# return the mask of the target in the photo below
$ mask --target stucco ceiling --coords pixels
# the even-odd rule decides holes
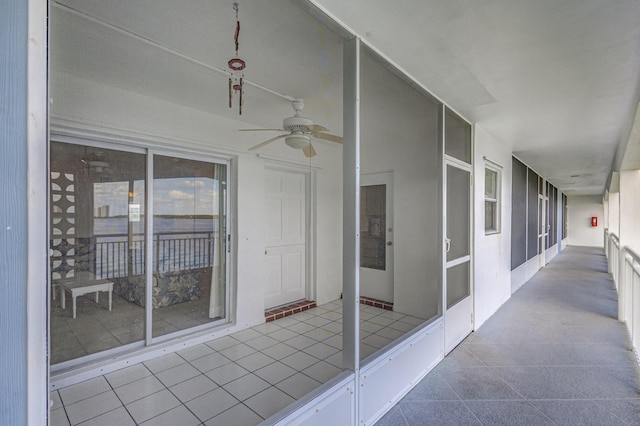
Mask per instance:
[[[378,0],[316,0],[312,2],[375,48],[471,122],[475,122],[512,149],[518,157],[568,194],[602,194],[619,143],[626,146],[638,103],[640,64],[640,1],[634,0],[416,0],[397,2]],[[240,118],[225,105],[226,77],[211,69],[224,66],[233,53],[234,17],[230,2],[151,0],[56,0],[52,7],[51,61],[52,71],[67,73],[235,119],[260,127],[279,126],[281,119],[292,112],[288,101],[249,87],[245,114]],[[246,78],[292,97],[305,97],[305,111],[336,133],[341,134],[342,57],[341,38],[318,22],[318,16],[307,13],[297,0],[240,1],[241,37],[240,54],[248,60]]]

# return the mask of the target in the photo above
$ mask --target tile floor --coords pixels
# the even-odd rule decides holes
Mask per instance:
[[[617,296],[601,249],[568,247],[518,291],[491,318],[454,350],[408,394],[378,422],[378,426],[456,425],[640,425],[640,369],[631,348],[625,325],[617,320]]]
[[[66,310],[61,308],[59,297],[52,302],[51,325],[52,353],[52,363],[55,364],[109,349],[136,342],[142,341],[144,334],[144,308],[129,302],[114,293],[112,311],[108,310],[108,299],[103,292],[97,305],[91,293],[77,298],[77,318],[72,318],[71,309],[71,297],[67,295]],[[208,318],[209,304],[208,298],[201,299],[154,309],[153,334],[158,336],[208,323],[217,320]]]
[[[340,373],[342,360],[342,302],[338,300],[300,313],[267,323],[74,385],[51,392],[51,425],[134,425],[138,424],[161,425],[203,425],[257,424]],[[361,305],[361,358],[366,357],[423,322],[421,319],[374,307]]]

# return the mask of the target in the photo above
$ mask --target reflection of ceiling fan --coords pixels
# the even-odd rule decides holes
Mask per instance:
[[[90,170],[94,170],[95,172],[100,173],[107,171],[111,171],[109,170],[110,164],[106,160],[103,153],[100,151],[96,151],[90,158],[85,158],[81,159],[82,163],[89,167]]]
[[[296,114],[292,117],[284,118],[282,129],[241,129],[241,131],[284,131],[288,132],[265,141],[249,149],[254,150],[261,148],[279,139],[284,138],[286,144],[292,148],[297,149],[301,149],[306,157],[312,157],[317,154],[311,142],[311,138],[321,139],[341,144],[344,141],[342,137],[326,133],[327,129],[320,125],[316,124],[310,119],[299,115],[304,107],[304,103],[300,98],[291,103]]]

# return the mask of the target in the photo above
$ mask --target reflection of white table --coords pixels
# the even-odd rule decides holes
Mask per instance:
[[[113,282],[106,280],[94,280],[88,281],[73,279],[66,280],[59,281],[60,287],[61,305],[63,309],[66,309],[65,302],[65,291],[71,293],[73,310],[73,318],[76,318],[76,297],[95,292],[95,300],[97,304],[99,300],[98,296],[100,291],[104,291],[108,292],[109,300],[109,312],[112,308],[112,300]]]

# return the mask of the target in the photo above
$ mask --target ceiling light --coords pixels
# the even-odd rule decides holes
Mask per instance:
[[[307,147],[310,143],[310,139],[307,135],[300,133],[295,133],[285,138],[285,143],[289,146],[295,149],[303,149]]]

